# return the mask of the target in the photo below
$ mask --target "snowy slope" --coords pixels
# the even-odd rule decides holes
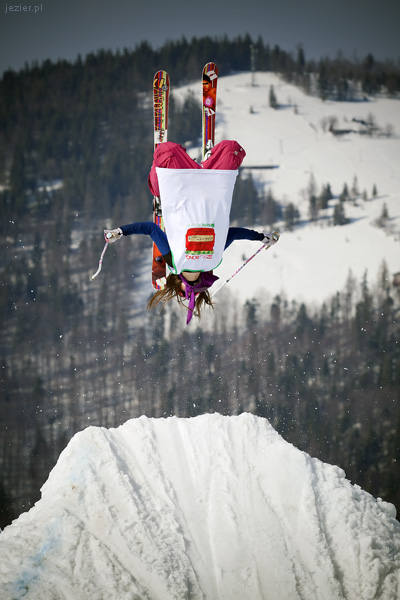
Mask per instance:
[[[129,421],[117,429],[89,428],[74,436],[42,489],[42,500],[0,534],[0,587],[2,600],[143,600],[218,599],[263,600],[396,600],[400,593],[400,524],[394,519],[394,506],[379,501],[346,480],[343,470],[315,460],[283,440],[266,420],[247,414],[231,418],[214,414],[188,419],[150,419],[143,417]]]
[[[365,102],[322,102],[319,98],[308,96],[295,86],[287,84],[273,73],[256,73],[256,86],[252,87],[250,72],[219,78],[216,140],[237,139],[248,153],[242,166],[278,165],[275,170],[251,170],[252,176],[264,190],[271,189],[276,200],[286,204],[292,202],[299,208],[302,219],[308,220],[308,202],[303,195],[313,174],[319,194],[323,185],[330,183],[333,194],[339,196],[346,182],[350,189],[356,176],[360,193],[366,190],[370,199],[374,183],[378,189],[378,198],[367,202],[360,199],[357,206],[347,203],[344,209],[351,222],[343,227],[328,227],[326,219],[322,219],[319,225],[306,224],[292,232],[284,232],[278,245],[266,254],[261,253],[228,285],[232,296],[243,301],[258,295],[261,290],[284,294],[290,299],[309,302],[322,302],[343,289],[350,270],[359,281],[368,269],[368,281],[373,284],[384,259],[391,274],[400,271],[400,100],[381,99]],[[391,138],[352,134],[336,137],[321,127],[322,119],[337,116],[337,128],[359,128],[352,118],[367,120],[370,114],[384,131],[389,124],[395,132]],[[215,273],[223,280],[232,274],[241,263],[255,251],[254,243],[236,242],[226,251],[223,263]],[[385,202],[389,211],[391,233],[376,227],[375,222],[382,212]],[[190,89],[200,98],[201,91],[199,83],[174,90],[172,77],[172,91],[178,100],[182,100]],[[269,91],[272,84],[282,109],[276,111],[269,106]],[[198,157],[199,149],[193,148],[189,152],[193,158]],[[257,227],[269,230],[270,224],[264,223]],[[332,215],[334,200],[326,216]]]

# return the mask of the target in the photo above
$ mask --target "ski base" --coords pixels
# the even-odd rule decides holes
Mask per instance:
[[[203,160],[207,158],[215,142],[215,129],[216,107],[217,94],[218,66],[213,62],[209,62],[203,67],[202,80],[203,91],[202,122],[202,152]]]
[[[170,82],[168,72],[161,70],[155,73],[153,81],[153,100],[154,122],[154,151],[160,143],[167,142],[168,132],[168,111]],[[159,251],[156,245],[153,242],[152,267],[152,284],[154,289],[158,290],[164,288],[166,279],[166,264]],[[161,203],[159,198],[153,196],[153,222],[165,231],[162,215]]]

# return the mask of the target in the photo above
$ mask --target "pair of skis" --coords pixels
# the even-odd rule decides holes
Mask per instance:
[[[204,66],[202,79],[203,89],[202,128],[202,154],[205,159],[214,144],[215,128],[216,100],[218,69],[215,63],[209,62]],[[169,74],[164,70],[160,70],[154,75],[153,84],[154,141],[154,150],[162,143],[167,141],[168,133],[168,116],[170,85]],[[154,289],[161,289],[165,286],[166,276],[166,263],[157,247],[153,242],[152,277],[152,284]],[[153,222],[165,231],[162,213],[161,200],[156,195],[153,199]],[[92,281],[101,273],[103,259],[109,244],[107,239],[100,257],[98,269],[90,278]]]
[[[207,158],[214,144],[215,138],[216,99],[218,75],[218,69],[216,63],[210,62],[204,66],[202,74],[203,99],[202,106],[202,158]],[[168,133],[168,113],[170,86],[170,81],[168,73],[161,69],[154,75],[153,86],[154,135],[154,150],[162,143],[167,141]],[[166,264],[156,245],[153,242],[152,279],[153,289],[161,289],[165,286],[166,274]],[[164,231],[161,202],[159,197],[153,197],[153,221]]]

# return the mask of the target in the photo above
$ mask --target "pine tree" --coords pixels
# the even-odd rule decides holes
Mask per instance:
[[[257,300],[253,298],[252,300],[247,300],[244,306],[245,312],[246,328],[251,329],[257,324],[258,320],[257,313],[259,304]]]
[[[25,174],[25,159],[23,150],[21,146],[17,146],[14,152],[10,174],[10,187],[11,193],[14,203],[15,211],[17,216],[21,216],[24,213],[26,205],[26,188],[27,184]]]
[[[308,184],[307,189],[307,193],[308,197],[317,195],[317,185],[314,174],[312,173],[311,173]]]
[[[297,63],[296,65],[297,73],[301,75],[303,74],[306,64],[305,56],[303,48],[301,45],[298,45],[297,50]]]
[[[367,275],[365,271],[361,285],[361,300],[356,304],[355,321],[356,333],[360,344],[364,339],[364,334],[368,328],[370,334],[370,325],[372,324],[372,320],[374,307],[373,297],[369,290]]]
[[[319,209],[317,197],[315,195],[311,195],[309,199],[309,210],[310,220],[313,222],[317,221]]]
[[[318,89],[320,98],[324,101],[328,98],[329,94],[329,78],[327,66],[326,61],[321,61],[319,66],[318,81]]]
[[[286,228],[290,231],[292,231],[298,221],[299,217],[299,212],[297,208],[295,207],[293,203],[289,203],[285,209],[284,212],[284,217]]]
[[[351,192],[352,198],[354,200],[359,196],[358,181],[358,179],[356,175],[355,174],[353,181]]]
[[[320,209],[324,209],[328,208],[328,203],[333,197],[330,185],[329,183],[325,185],[327,186],[323,186],[319,198],[319,207]]]
[[[386,203],[384,203],[380,217],[378,218],[376,222],[378,226],[384,228],[387,223],[388,219],[389,219],[389,215]]]
[[[272,228],[275,223],[281,218],[281,209],[278,203],[274,198],[272,191],[269,188],[265,202],[263,205],[262,217],[262,221],[268,223]]]
[[[333,222],[334,226],[339,225],[339,226],[344,225],[348,223],[348,219],[346,218],[344,209],[344,205],[342,200],[339,200],[335,206],[334,209]]]
[[[273,85],[270,86],[269,99],[269,104],[271,108],[276,109],[278,108],[278,102],[275,93]]]
[[[348,201],[350,197],[350,195],[348,189],[347,183],[344,183],[343,189],[339,197],[340,201],[343,202]]]

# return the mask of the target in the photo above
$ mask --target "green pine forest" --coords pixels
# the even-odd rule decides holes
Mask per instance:
[[[341,57],[308,62],[301,47],[293,54],[245,36],[231,40],[206,38],[170,42],[156,50],[146,43],[117,53],[103,51],[69,62],[27,64],[22,71],[4,73],[0,84],[0,528],[5,526],[40,498],[40,488],[72,435],[90,425],[113,427],[142,414],[157,417],[176,415],[184,417],[215,411],[228,415],[248,411],[267,418],[284,438],[317,458],[341,466],[350,480],[400,508],[400,380],[399,323],[400,293],[383,263],[377,282],[349,276],[345,288],[322,306],[306,306],[276,295],[272,301],[258,297],[240,307],[228,292],[220,295],[225,310],[215,309],[212,331],[205,327],[184,328],[181,311],[173,306],[149,314],[137,307],[146,303],[135,266],[150,248],[144,239],[131,239],[122,248],[109,247],[101,276],[92,284],[88,276],[96,270],[103,243],[101,229],[151,217],[151,199],[146,181],[153,154],[151,83],[154,72],[161,67],[169,70],[175,87],[198,79],[204,62],[215,59],[222,75],[250,70],[252,46],[258,70],[275,72],[311,93],[338,101],[353,99],[353,94],[400,96],[400,68],[391,61],[376,61],[372,55],[355,62]],[[295,205],[283,206],[270,193],[263,198],[250,176],[238,176],[231,219],[247,226],[280,224],[281,230],[296,228],[299,218]],[[186,144],[197,143],[201,122],[199,100],[189,95],[182,106],[171,95],[169,139]],[[318,221],[318,207],[341,190],[331,191],[328,183],[320,197],[310,197],[310,218]],[[344,224],[346,198],[340,198],[341,214],[332,226]]]

